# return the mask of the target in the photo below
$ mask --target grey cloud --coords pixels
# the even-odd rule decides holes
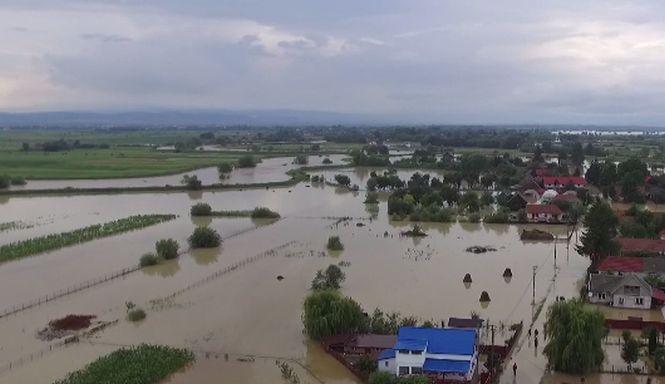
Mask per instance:
[[[129,42],[133,40],[128,37],[117,35],[113,35],[97,33],[85,33],[80,35],[82,39],[89,40],[94,40],[105,43],[114,43]]]

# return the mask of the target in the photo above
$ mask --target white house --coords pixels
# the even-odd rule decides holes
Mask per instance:
[[[397,340],[393,349],[380,352],[377,369],[399,375],[425,374],[443,380],[453,380],[463,382],[472,382],[478,373],[478,338],[476,329],[440,328],[400,327]]]
[[[531,222],[557,223],[563,221],[564,217],[564,213],[557,205],[551,204],[527,204],[526,209],[527,216],[527,220]]]
[[[589,302],[599,304],[605,304],[616,307],[625,308],[650,309],[652,304],[652,299],[654,291],[650,285],[642,278],[633,272],[621,275],[597,274],[592,274],[589,276],[588,289],[588,296]]]

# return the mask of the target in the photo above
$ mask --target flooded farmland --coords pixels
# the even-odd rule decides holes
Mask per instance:
[[[32,197],[10,197],[0,203],[3,221],[20,221],[32,224],[0,233],[0,244],[69,230],[137,214],[170,213],[179,215],[174,221],[0,265],[0,300],[3,308],[18,305],[131,266],[161,238],[172,237],[185,247],[187,237],[197,225],[210,225],[226,239],[219,249],[187,251],[177,259],[153,266],[0,319],[0,383],[33,382],[48,383],[116,348],[145,342],[187,347],[197,353],[197,363],[172,377],[170,382],[229,383],[281,382],[275,360],[288,361],[304,383],[355,383],[358,379],[302,334],[301,306],[315,272],[332,263],[348,262],[342,292],[356,299],[368,312],[377,308],[436,321],[476,313],[498,327],[497,339],[507,338],[507,326],[517,322],[542,324],[544,306],[558,296],[577,297],[588,261],[564,242],[558,242],[556,260],[553,242],[524,242],[519,239],[520,225],[465,223],[423,224],[429,236],[415,239],[399,236],[411,224],[388,219],[386,201],[380,203],[378,214],[363,205],[364,195],[321,185],[314,189],[303,183],[291,188],[215,192]],[[34,335],[50,321],[72,313],[97,315],[99,321],[120,321],[78,344],[62,347],[38,340]],[[283,215],[277,222],[244,218],[190,218],[190,205],[204,201],[217,210],[268,207]],[[538,380],[545,371],[541,350],[525,342],[515,356],[525,361],[524,374]],[[125,302],[131,301],[147,310],[148,317],[139,324],[125,322]],[[324,249],[329,235],[339,235],[346,249],[331,254]],[[492,246],[497,251],[480,254],[465,251],[473,245]],[[348,171],[362,186],[370,171],[361,169]],[[546,227],[564,239],[567,230],[563,225]],[[492,302],[481,304],[478,300],[482,291],[488,291]],[[532,297],[532,267],[536,267],[536,296]],[[513,271],[512,279],[501,277],[505,267]],[[471,284],[461,282],[467,272],[474,278]],[[327,179],[339,171],[325,171]],[[399,175],[408,178],[412,170]],[[272,172],[281,174],[281,165]]]

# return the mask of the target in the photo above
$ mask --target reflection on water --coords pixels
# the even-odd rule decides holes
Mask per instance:
[[[222,247],[215,248],[208,248],[194,249],[189,252],[197,264],[202,265],[207,265],[216,262],[218,258],[222,251]]]
[[[147,267],[142,268],[141,271],[145,274],[151,276],[171,277],[175,275],[180,269],[179,263],[177,259],[171,260],[164,261],[158,265]]]

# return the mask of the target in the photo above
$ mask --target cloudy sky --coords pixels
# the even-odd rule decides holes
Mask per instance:
[[[665,1],[527,0],[334,0],[237,0],[134,0],[99,1],[89,0],[0,0],[0,111],[89,110],[131,110],[155,108],[291,109],[346,112],[388,116],[398,121],[453,123],[560,123],[665,125]]]

